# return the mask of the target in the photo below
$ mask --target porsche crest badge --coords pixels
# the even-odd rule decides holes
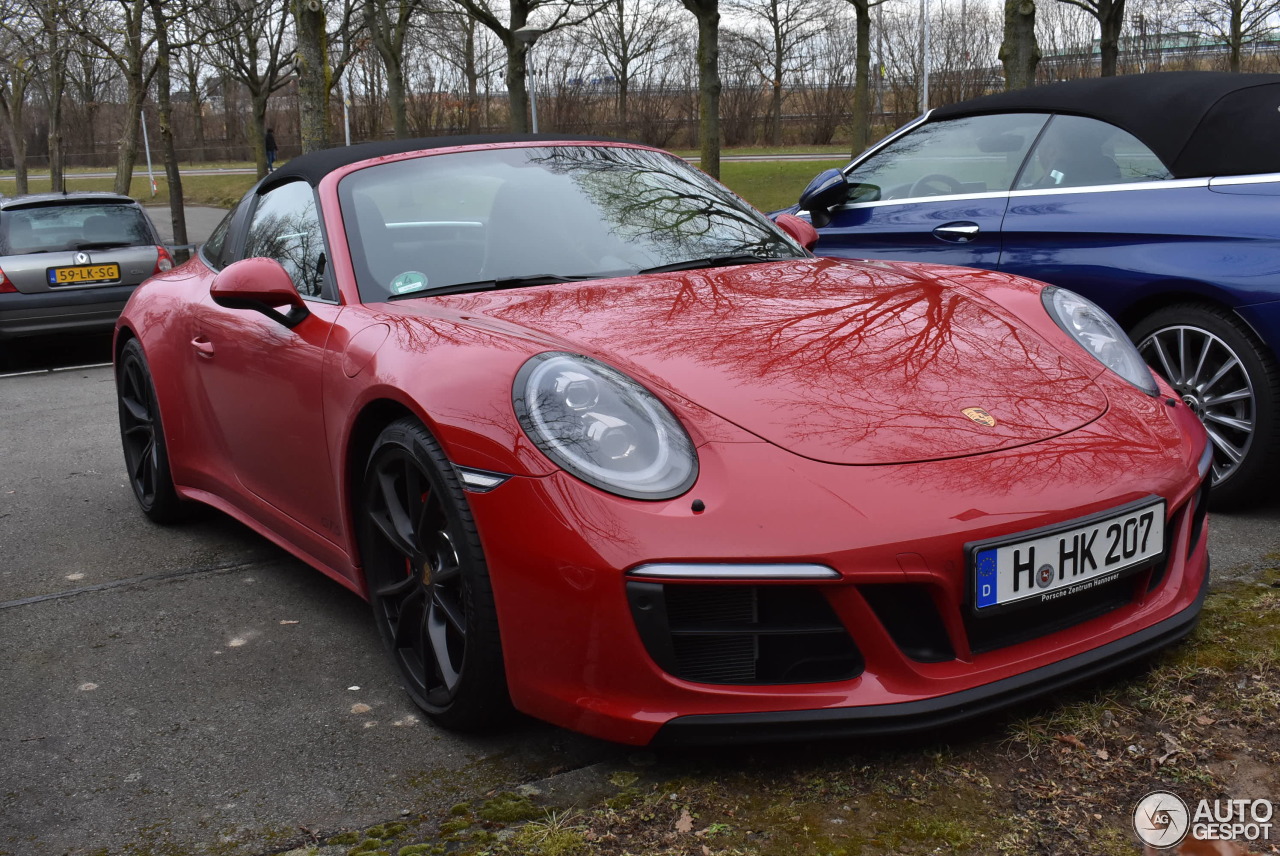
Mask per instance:
[[[981,407],[970,407],[962,410],[962,413],[975,423],[988,427],[994,427],[997,423],[995,418]]]

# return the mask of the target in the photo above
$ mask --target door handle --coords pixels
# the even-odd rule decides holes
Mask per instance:
[[[207,358],[212,358],[214,354],[214,347],[213,343],[201,336],[192,340],[191,344],[200,356]]]
[[[942,240],[955,243],[967,243],[973,241],[978,235],[980,231],[979,225],[972,222],[963,221],[945,224],[937,227],[933,230],[933,235]]]

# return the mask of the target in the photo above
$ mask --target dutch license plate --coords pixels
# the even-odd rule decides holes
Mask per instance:
[[[117,281],[120,277],[120,269],[118,264],[87,265],[53,268],[48,269],[48,282],[52,286],[106,282]]]
[[[1159,500],[1139,506],[1109,512],[1104,515],[1017,536],[970,545],[975,611],[997,611],[1001,607],[1016,604],[1047,602],[1094,588],[1153,563],[1164,553],[1165,502]]]

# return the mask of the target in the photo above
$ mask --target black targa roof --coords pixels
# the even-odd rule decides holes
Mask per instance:
[[[615,143],[626,143],[630,141],[603,138],[553,134],[498,134],[494,135],[463,135],[379,141],[348,146],[341,146],[312,152],[290,160],[263,179],[259,187],[260,191],[300,178],[315,186],[330,172],[346,165],[373,158],[413,151],[461,146],[512,143],[536,144],[557,141]]]
[[[1002,112],[1042,112],[1072,114],[1096,118],[1124,129],[1149,146],[1176,178],[1222,175],[1242,175],[1280,172],[1280,74],[1249,74],[1192,71],[1154,73],[1077,80],[994,94],[938,108],[931,114],[931,121]]]

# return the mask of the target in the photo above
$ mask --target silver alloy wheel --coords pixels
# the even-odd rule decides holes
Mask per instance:
[[[1204,329],[1189,324],[1158,328],[1139,342],[1138,349],[1149,365],[1168,380],[1185,404],[1195,412],[1207,430],[1214,449],[1213,480],[1215,485],[1232,475],[1250,450],[1256,422],[1256,400],[1253,384],[1239,356],[1224,340]]]

